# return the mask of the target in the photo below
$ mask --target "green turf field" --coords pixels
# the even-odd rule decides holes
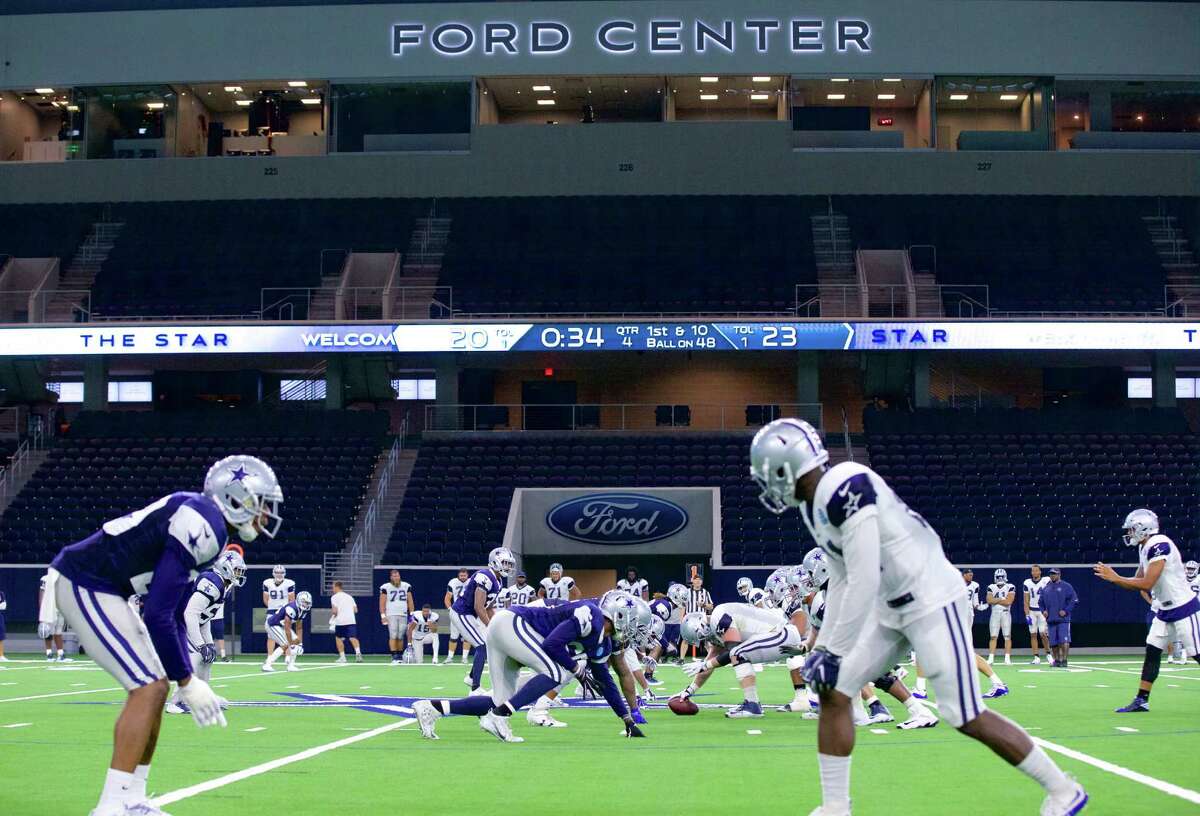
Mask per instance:
[[[465,717],[439,720],[440,741],[424,741],[408,715],[410,701],[373,698],[462,695],[463,666],[390,666],[380,661],[337,667],[325,655],[304,655],[301,672],[262,674],[251,660],[215,666],[213,683],[233,704],[226,729],[198,730],[188,715],[166,717],[150,784],[174,816],[242,816],[265,806],[291,814],[360,813],[368,809],[407,814],[475,813],[513,806],[523,812],[606,813],[631,808],[659,814],[757,812],[805,815],[819,803],[814,722],[772,712],[757,720],[727,720],[714,708],[684,719],[664,709],[648,710],[647,740],[623,740],[619,721],[605,709],[555,710],[568,729],[533,728],[518,714],[513,729],[528,740],[520,745],[501,744]],[[1150,778],[1139,782],[1052,751],[1052,756],[1086,785],[1091,795],[1088,814],[1200,814],[1200,667],[1163,667],[1148,715],[1115,715],[1112,709],[1129,701],[1140,669],[1140,657],[1087,656],[1067,671],[1020,665],[997,667],[1014,692],[993,705],[1043,740]],[[58,666],[15,654],[18,661],[0,664],[0,815],[53,816],[86,815],[95,802],[108,760],[112,724],[123,696],[107,675],[85,660]],[[905,733],[887,725],[859,729],[851,783],[856,814],[960,814],[990,804],[1008,814],[1035,814],[1041,798],[1038,788],[970,740],[943,726]],[[759,679],[765,704],[790,700],[790,685],[783,667],[767,667]],[[735,703],[741,697],[727,668],[710,680],[701,703]],[[666,694],[684,686],[679,668],[660,669]],[[1182,797],[1161,791],[1162,781],[1183,789]],[[384,707],[368,711],[351,707],[361,701]],[[904,707],[885,697],[899,719]]]

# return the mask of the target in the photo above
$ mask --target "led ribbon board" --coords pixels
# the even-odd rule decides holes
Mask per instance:
[[[633,351],[671,351],[926,350],[1186,350],[1200,348],[1200,324],[1181,321],[1014,321],[967,320],[930,322],[715,321],[660,321],[358,324],[326,325],[259,323],[225,325],[205,324],[137,325],[91,324],[46,327],[0,326],[0,356],[46,357],[51,356],[122,355],[456,352]]]

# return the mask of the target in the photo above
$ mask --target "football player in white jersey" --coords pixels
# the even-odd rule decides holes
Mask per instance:
[[[194,582],[192,594],[183,610],[182,616],[193,675],[206,682],[210,682],[212,665],[217,659],[218,655],[212,631],[212,621],[234,588],[244,586],[246,566],[242,555],[234,550],[226,550],[218,558],[209,571],[202,572]],[[184,703],[179,688],[164,711],[173,714],[187,714],[189,710]],[[218,695],[218,700],[222,709],[228,708],[228,702]]]
[[[520,571],[515,575],[515,583],[508,587],[510,606],[528,605],[536,599],[536,588],[527,582],[526,572]]]
[[[736,591],[739,597],[749,602],[749,597],[751,593],[755,588],[751,578],[744,576],[739,578],[736,584]]]
[[[420,611],[412,614],[407,628],[408,640],[409,645],[406,651],[409,663],[423,663],[425,643],[430,643],[432,651],[432,662],[435,666],[438,662],[439,650],[438,624],[439,616],[433,612],[429,604],[425,604]]]
[[[686,699],[696,693],[719,666],[730,664],[729,651],[746,640],[782,627],[786,621],[783,612],[777,609],[762,609],[746,603],[726,603],[715,607],[709,615],[701,611],[687,613],[681,622],[680,635],[685,642],[696,647],[707,646],[707,655],[684,666],[684,673],[693,678],[685,689],[674,696]]]
[[[1147,712],[1151,689],[1158,675],[1163,652],[1172,641],[1181,641],[1186,651],[1200,663],[1200,597],[1191,589],[1179,550],[1171,539],[1159,533],[1159,520],[1155,513],[1147,509],[1136,509],[1128,514],[1123,524],[1125,544],[1139,548],[1139,567],[1133,578],[1120,577],[1111,567],[1103,563],[1096,564],[1093,571],[1097,577],[1131,591],[1148,591],[1154,601],[1155,617],[1147,636],[1144,663],[1137,693],[1131,703],[1115,711],[1119,713]]]
[[[1048,642],[1048,626],[1040,605],[1040,598],[1043,588],[1048,584],[1050,579],[1042,575],[1040,565],[1034,564],[1031,568],[1031,577],[1023,581],[1023,602],[1025,618],[1030,632],[1031,644],[1034,654],[1031,663],[1040,664],[1040,655],[1043,645],[1049,660],[1050,654]]]
[[[1200,562],[1193,560],[1189,560],[1185,565],[1185,576],[1189,582],[1189,586],[1195,595],[1200,596]]]
[[[993,664],[998,635],[1003,634],[1004,639],[1005,665],[1011,665],[1011,657],[1012,639],[1011,634],[1012,622],[1011,607],[1016,597],[1014,585],[1008,582],[1006,569],[1001,568],[994,571],[993,583],[988,587],[986,601],[991,608],[989,627],[990,638],[987,662]]]
[[[552,563],[549,568],[547,577],[541,580],[538,591],[538,597],[546,600],[550,604],[562,603],[580,599],[581,592],[576,585],[574,579],[569,576],[564,575],[563,566],[559,563]]]
[[[455,618],[451,616],[448,641],[447,656],[444,663],[449,664],[454,660],[457,643],[462,642],[462,649],[461,662],[466,665],[469,661],[468,657],[471,646],[459,630]],[[470,571],[465,568],[460,568],[456,576],[448,582],[444,600],[444,605],[446,609],[452,608],[453,604],[463,593],[470,577]]]
[[[648,581],[640,577],[638,571],[635,567],[631,566],[627,568],[626,577],[617,581],[616,588],[642,600],[649,602],[650,597]]]
[[[389,576],[389,581],[379,586],[379,610],[381,625],[387,626],[392,665],[399,664],[405,647],[405,635],[408,622],[414,611],[415,606],[413,598],[411,585],[402,579],[399,569],[391,569]]]
[[[295,600],[295,582],[286,577],[286,568],[281,565],[275,565],[272,571],[272,577],[262,581],[263,602],[268,618],[286,604]],[[276,645],[284,651],[290,646],[286,643],[276,644],[271,639],[271,627],[267,626],[267,637],[266,652],[268,656],[272,654]]]
[[[985,706],[978,687],[966,631],[971,619],[960,574],[946,558],[937,534],[920,515],[905,505],[880,476],[861,464],[849,461],[828,468],[829,456],[817,431],[805,421],[784,418],[768,424],[756,434],[750,448],[750,475],[761,489],[760,500],[772,513],[781,514],[794,507],[826,556],[831,574],[822,629],[805,665],[805,680],[821,697],[818,750],[823,802],[813,816],[844,816],[850,813],[850,758],[855,738],[850,699],[913,647],[938,697],[941,717],[963,733],[982,742],[1046,790],[1041,816],[1071,816],[1083,809],[1089,799],[1084,789],[1060,770],[1020,727]]]

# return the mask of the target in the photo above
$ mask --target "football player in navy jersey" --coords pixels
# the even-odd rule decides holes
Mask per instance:
[[[210,680],[212,664],[217,660],[217,651],[212,630],[212,623],[217,613],[234,588],[245,585],[246,566],[242,556],[235,550],[225,550],[209,570],[201,573],[195,582],[191,595],[184,600],[180,614],[187,640],[188,650],[194,675],[206,682]],[[166,709],[167,713],[176,714],[188,713],[178,689],[176,695]],[[217,697],[223,708],[227,708],[227,701]]]
[[[219,460],[207,473],[201,493],[175,492],[138,511],[105,523],[101,529],[79,542],[66,547],[53,560],[38,620],[53,621],[60,612],[88,654],[129,692],[114,731],[114,749],[101,796],[91,816],[158,816],[163,812],[147,800],[146,784],[171,680],[178,683],[181,698],[199,727],[226,724],[217,696],[205,681],[194,675],[178,620],[178,605],[188,596],[193,574],[213,564],[232,534],[249,543],[262,534],[274,539],[281,524],[282,491],[272,469],[258,458],[238,455]],[[133,595],[144,595],[142,620],[126,600]]]
[[[595,685],[624,724],[626,737],[644,737],[608,669],[611,664],[625,680],[624,660],[614,660],[614,641],[621,644],[638,641],[650,624],[649,610],[626,593],[611,592],[599,603],[593,600],[571,601],[550,607],[523,606],[498,611],[492,618],[486,633],[493,689],[491,696],[475,695],[455,700],[419,700],[413,706],[423,737],[436,740],[435,721],[442,716],[453,714],[480,716],[480,727],[504,742],[523,742],[523,738],[513,735],[509,720],[514,712],[530,705],[574,675],[582,685]],[[525,666],[536,674],[518,689],[519,672]],[[577,664],[571,648],[578,649],[586,659]]]
[[[486,631],[492,617],[496,611],[499,593],[504,585],[502,580],[515,572],[515,557],[506,547],[496,547],[489,553],[489,566],[474,573],[467,582],[463,592],[454,599],[449,611],[452,621],[467,643],[475,648],[471,671],[464,680],[474,693],[480,688],[483,669],[487,661],[486,642]]]

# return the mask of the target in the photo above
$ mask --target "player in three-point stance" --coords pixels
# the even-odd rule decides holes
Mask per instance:
[[[137,512],[109,521],[85,540],[64,548],[53,560],[39,620],[53,620],[60,611],[88,654],[129,692],[114,731],[114,750],[102,793],[92,816],[162,816],[163,812],[147,800],[146,784],[171,680],[179,684],[181,699],[200,727],[226,724],[217,696],[206,682],[193,674],[179,626],[179,605],[189,593],[192,573],[212,565],[234,532],[246,543],[262,535],[274,538],[282,521],[278,511],[284,498],[274,473],[263,461],[247,456],[230,456],[215,463],[206,476],[202,493],[184,492],[170,494]],[[126,599],[133,595],[144,596],[142,619]]]
[[[296,594],[295,600],[289,602],[270,615],[267,620],[267,630],[271,643],[275,644],[270,654],[260,669],[265,672],[275,672],[274,663],[281,654],[285,654],[285,664],[287,672],[299,671],[295,661],[304,652],[302,644],[303,624],[312,608],[312,598],[310,592],[302,591]]]
[[[1144,663],[1137,693],[1129,704],[1115,711],[1119,713],[1149,712],[1148,702],[1153,684],[1158,677],[1163,652],[1172,641],[1182,641],[1185,650],[1200,663],[1200,600],[1190,587],[1185,568],[1178,549],[1171,539],[1159,533],[1159,520],[1155,513],[1147,509],[1136,509],[1128,514],[1123,524],[1125,544],[1139,548],[1139,568],[1133,578],[1120,577],[1109,565],[1102,563],[1095,564],[1094,574],[1104,580],[1133,591],[1149,591],[1154,602],[1155,618],[1147,635]]]
[[[776,515],[796,508],[817,544],[825,550],[831,575],[823,627],[805,665],[806,682],[822,697],[817,743],[823,800],[813,816],[843,816],[850,813],[850,758],[855,738],[850,699],[870,680],[883,673],[912,646],[938,697],[941,717],[965,734],[979,740],[1046,789],[1042,816],[1072,816],[1085,806],[1089,798],[1081,786],[1062,772],[1020,727],[986,707],[978,688],[967,631],[971,620],[961,576],[944,555],[938,535],[869,468],[850,461],[828,468],[828,454],[815,428],[802,420],[781,419],[764,426],[751,442],[750,475],[761,489],[760,500]]]
[[[548,607],[521,606],[496,612],[486,631],[488,657],[493,688],[491,695],[474,695],[456,700],[419,700],[413,706],[423,737],[436,740],[435,723],[440,716],[455,714],[478,716],[480,727],[504,742],[523,742],[523,738],[512,735],[510,720],[512,714],[563,684],[574,675],[582,685],[595,685],[624,724],[626,737],[643,736],[608,669],[610,663],[625,680],[626,670],[619,650],[614,653],[614,645],[638,641],[650,625],[650,610],[626,593],[612,592],[599,602],[591,600],[575,601]],[[523,666],[534,671],[534,676],[518,688],[519,671]],[[570,648],[580,649],[586,659],[577,663]]]

